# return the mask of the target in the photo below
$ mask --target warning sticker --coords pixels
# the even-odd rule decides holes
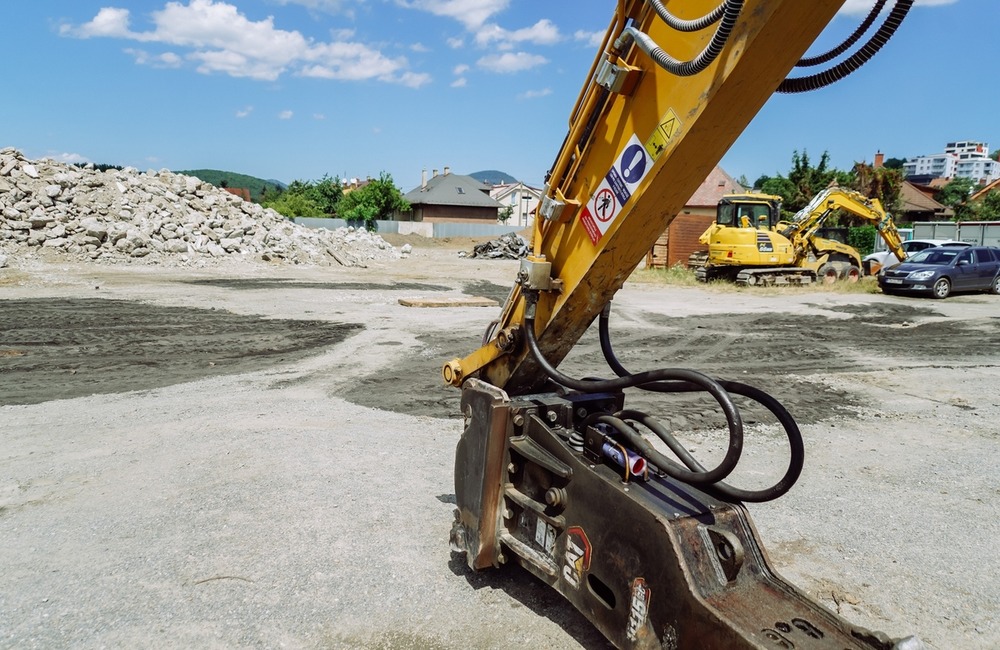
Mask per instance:
[[[652,161],[645,148],[639,141],[637,137],[633,135],[591,198],[581,211],[581,220],[592,242],[596,244],[608,230],[652,165]]]
[[[681,123],[672,109],[668,109],[661,118],[657,126],[645,144],[645,148],[648,154],[655,160],[660,156],[679,129]]]

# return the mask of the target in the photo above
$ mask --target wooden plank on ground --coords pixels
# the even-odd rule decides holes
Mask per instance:
[[[498,307],[499,303],[494,300],[482,297],[455,296],[457,297],[433,297],[429,298],[425,297],[400,298],[398,301],[400,305],[411,307],[437,308],[440,307]]]

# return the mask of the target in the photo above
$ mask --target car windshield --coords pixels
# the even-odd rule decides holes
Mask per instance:
[[[919,264],[942,265],[949,265],[960,252],[957,248],[932,248],[926,249],[915,254],[906,261]]]

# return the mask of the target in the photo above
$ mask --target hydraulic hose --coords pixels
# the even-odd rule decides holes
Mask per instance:
[[[658,381],[677,381],[696,386],[693,390],[708,392],[722,406],[730,431],[730,435],[742,439],[743,429],[742,419],[738,409],[724,388],[716,380],[696,371],[684,369],[662,369],[633,374],[615,379],[575,379],[562,373],[547,361],[539,346],[535,330],[535,311],[537,296],[529,292],[526,296],[526,308],[524,322],[525,339],[533,357],[548,377],[554,382],[570,389],[588,393],[618,391]]]
[[[795,67],[810,67],[826,63],[841,55],[857,42],[860,38],[869,28],[874,22],[884,6],[887,0],[877,0],[871,11],[865,19],[853,33],[839,45],[825,53],[811,57],[805,57],[799,60]]]
[[[819,89],[840,81],[865,64],[884,46],[896,31],[912,6],[914,0],[896,0],[895,5],[874,35],[860,50],[840,63],[822,72],[804,77],[786,78],[777,88],[778,93],[800,93]]]
[[[737,466],[742,452],[742,439],[736,440],[731,437],[728,451],[722,462],[714,470],[706,471],[676,439],[667,432],[663,426],[650,416],[640,411],[627,409],[612,415],[604,414],[593,414],[583,423],[588,426],[594,422],[609,424],[625,437],[634,450],[670,477],[691,485],[704,486],[717,483],[727,477]],[[681,466],[658,451],[633,428],[626,420],[634,420],[653,430],[688,467]]]
[[[714,10],[701,18],[693,20],[686,20],[680,19],[671,14],[662,3],[661,0],[648,0],[648,2],[653,8],[660,18],[669,26],[677,31],[686,32],[690,32],[699,31],[717,22],[725,13],[727,2],[723,2]]]
[[[763,502],[773,500],[787,493],[798,479],[804,466],[804,445],[798,425],[780,402],[762,390],[739,382],[717,380],[718,384],[729,393],[744,396],[762,405],[774,415],[785,431],[790,450],[789,464],[782,478],[770,487],[759,490],[744,490],[719,481],[700,489],[722,498],[747,502]],[[615,416],[635,420],[647,427],[669,447],[694,474],[701,475],[707,471],[660,423],[639,411],[623,411]],[[610,304],[600,314],[599,329],[602,351],[611,369],[620,377],[635,377],[618,360],[611,345],[609,328]],[[668,393],[701,391],[701,387],[682,381],[658,381],[637,385],[639,389]],[[676,473],[678,466],[674,462],[659,455],[649,457],[651,462],[673,478],[693,484]],[[659,465],[665,460],[667,465]]]
[[[667,54],[650,36],[630,25],[624,29],[614,45],[617,50],[624,50],[632,41],[658,65],[665,70],[677,76],[692,76],[707,68],[722,52],[742,11],[744,0],[727,0],[723,6],[723,14],[712,40],[698,55],[689,61],[682,62]],[[703,21],[713,15],[709,14]]]

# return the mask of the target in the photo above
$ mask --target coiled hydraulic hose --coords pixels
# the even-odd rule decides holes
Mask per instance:
[[[762,405],[774,415],[785,431],[790,451],[789,465],[781,479],[770,487],[759,490],[745,490],[720,482],[701,488],[706,492],[731,500],[750,502],[763,502],[776,499],[788,492],[798,479],[804,466],[804,445],[798,425],[780,402],[762,390],[739,382],[716,380],[729,393],[746,397]],[[698,461],[659,423],[647,415],[636,411],[624,411],[616,415],[621,418],[633,419],[647,427],[669,447],[691,471],[698,473],[706,472]],[[602,351],[610,367],[619,377],[634,376],[618,360],[612,348],[609,329],[610,303],[600,314],[599,331]],[[697,386],[677,381],[665,382],[661,381],[637,385],[639,389],[667,393],[700,391]],[[675,479],[692,483],[671,472],[677,465],[654,450],[655,455],[648,456],[650,461]],[[669,464],[665,467],[660,465],[665,461]],[[627,436],[630,442],[634,444],[633,438]]]
[[[896,31],[912,6],[914,0],[896,0],[893,8],[871,39],[854,54],[840,63],[822,72],[804,77],[787,78],[777,87],[777,92],[786,94],[806,92],[819,89],[842,80],[869,61],[888,41]]]
[[[688,62],[681,62],[668,54],[648,35],[632,26],[626,27],[613,46],[619,50],[624,50],[632,41],[659,66],[672,74],[679,76],[691,76],[700,72],[709,66],[719,55],[725,47],[743,8],[744,0],[728,0],[724,3],[721,19],[712,39],[702,52]],[[708,20],[715,12],[695,22],[700,23]],[[714,20],[705,24],[712,24]]]
[[[663,369],[630,374],[618,361],[611,348],[607,324],[609,309],[602,311],[600,326],[602,351],[619,379],[576,379],[563,374],[548,362],[540,349],[534,329],[537,294],[530,292],[526,294],[524,331],[527,344],[534,359],[551,380],[565,387],[585,393],[618,391],[633,387],[658,392],[708,392],[721,405],[729,430],[729,444],[726,456],[717,468],[707,470],[661,425],[648,415],[634,410],[627,410],[614,414],[598,414],[584,424],[601,422],[614,428],[655,465],[673,479],[693,485],[714,496],[732,501],[761,502],[775,499],[786,493],[798,479],[804,465],[804,446],[799,429],[791,416],[777,400],[760,390],[742,383],[716,380],[696,371],[683,369]],[[760,490],[744,490],[721,482],[734,469],[742,452],[743,436],[742,417],[730,393],[744,396],[756,401],[772,412],[785,429],[791,450],[789,466],[781,479],[770,487]],[[625,419],[635,420],[652,431],[681,459],[686,468],[665,457],[645,441]]]

